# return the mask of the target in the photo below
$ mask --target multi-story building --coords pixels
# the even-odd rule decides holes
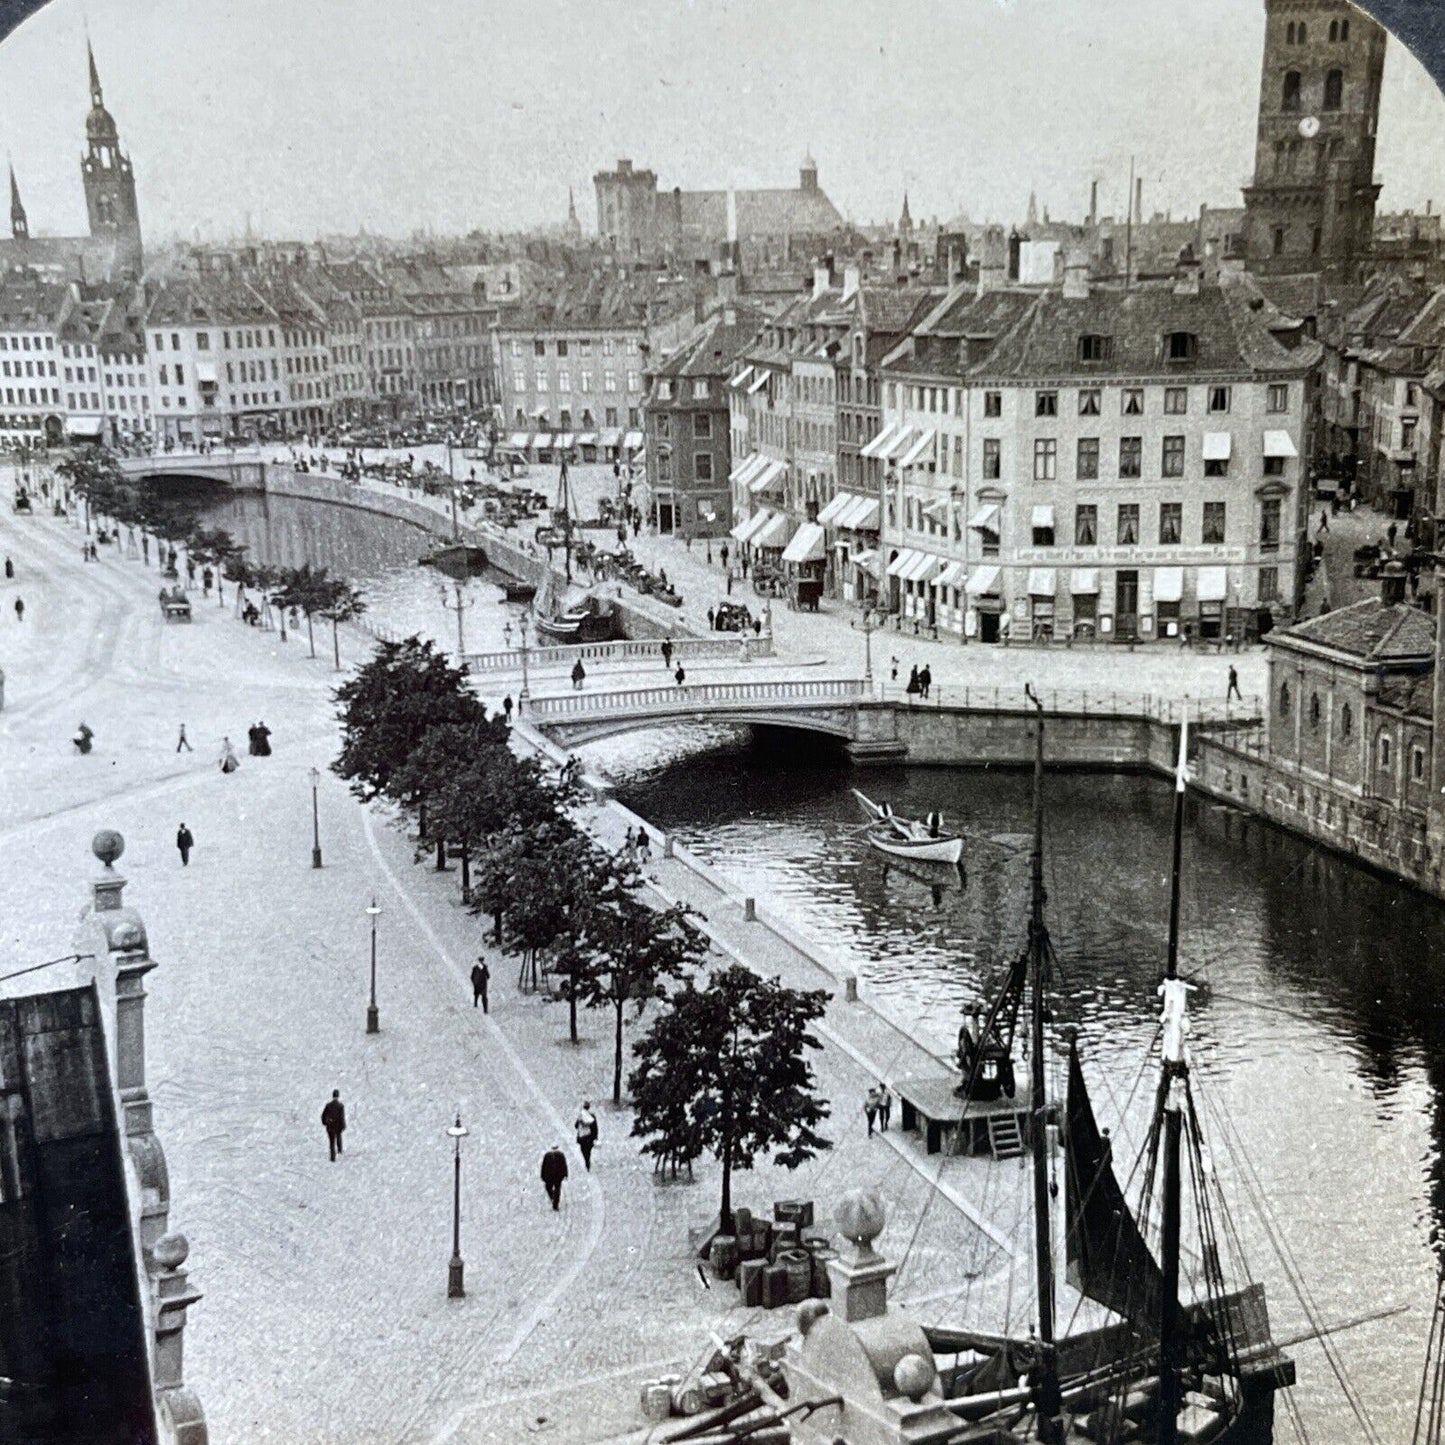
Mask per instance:
[[[643,447],[642,408],[647,392],[645,376],[654,359],[672,351],[696,322],[695,294],[688,284],[646,275],[597,272],[582,281],[540,291],[535,298],[501,312],[493,329],[494,357],[500,389],[500,407],[512,447],[545,454],[576,449],[586,459],[632,457]]]
[[[384,275],[390,287],[412,308],[418,394],[423,411],[441,414],[468,412],[487,404],[491,391],[491,352],[488,321],[492,310],[483,301],[485,291],[478,292],[462,275],[454,276],[448,268],[418,260],[408,260],[389,267]]]
[[[282,374],[285,384],[285,426],[292,432],[320,432],[330,421],[332,410],[331,354],[324,311],[284,274],[255,277],[249,284],[275,316],[282,355]]]
[[[370,396],[366,366],[364,330],[359,306],[333,284],[321,267],[314,267],[297,277],[295,284],[318,309],[323,322],[328,357],[333,421],[346,424],[363,419],[367,414]]]
[[[22,275],[0,283],[0,448],[58,446],[64,439],[66,414],[60,367],[61,352],[58,335],[66,314],[70,294],[65,286],[38,281]],[[95,411],[100,412],[99,389],[96,385]]]
[[[888,602],[901,616],[966,638],[1095,637],[1105,640],[1235,636],[1294,612],[1302,582],[1311,373],[1321,353],[1298,321],[1279,312],[1241,275],[1205,285],[1193,260],[1182,257],[1176,281],[1109,290],[1089,286],[1086,258],[1071,258],[1063,287],[952,296],[884,364],[885,480],[883,544]]]
[[[735,360],[764,320],[762,312],[725,304],[706,318],[686,340],[652,372],[644,406],[647,511],[660,531],[702,538],[725,537],[733,524],[728,482],[731,460],[727,382],[735,369]]]
[[[1266,0],[1266,33],[1261,82],[1254,177],[1245,191],[1244,247],[1250,268],[1264,274],[1324,272],[1343,280],[1353,280],[1371,248],[1378,187],[1374,167],[1386,31],[1349,0]]]

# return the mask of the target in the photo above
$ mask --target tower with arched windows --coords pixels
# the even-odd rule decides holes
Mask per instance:
[[[1385,29],[1346,0],[1265,0],[1266,25],[1253,182],[1245,188],[1245,255],[1250,269],[1267,274],[1323,273],[1349,280],[1370,250],[1378,188],[1373,175],[1386,35]]]
[[[93,52],[87,43],[91,107],[86,120],[87,149],[81,163],[91,236],[114,238],[117,247],[115,273],[138,276],[142,270],[143,253],[134,176],[131,161],[121,150],[116,122],[106,108]]]

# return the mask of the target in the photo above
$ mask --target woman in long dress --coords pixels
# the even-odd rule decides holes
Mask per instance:
[[[229,737],[223,737],[223,747],[220,762],[220,768],[223,773],[228,774],[232,773],[239,769],[240,763]]]

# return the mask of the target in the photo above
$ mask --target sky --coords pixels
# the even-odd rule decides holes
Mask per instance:
[[[846,217],[861,223],[895,219],[906,188],[914,218],[1021,219],[1031,188],[1055,218],[1085,214],[1090,180],[1099,178],[1101,212],[1123,210],[1131,154],[1145,180],[1145,212],[1195,213],[1200,203],[1234,206],[1252,167],[1264,16],[1259,0],[568,0],[55,0],[0,45],[0,144],[14,162],[34,235],[85,230],[79,167],[88,102],[84,50],[88,25],[106,96],[136,170],[143,226],[148,238],[227,239],[245,231],[292,239],[365,228],[390,235],[531,227],[563,220],[571,185],[585,230],[595,228],[592,175],[624,156],[656,171],[663,189],[794,185],[805,150],[817,157],[821,185]],[[1445,98],[1402,44],[1390,42],[1377,157],[1384,210],[1445,204]]]

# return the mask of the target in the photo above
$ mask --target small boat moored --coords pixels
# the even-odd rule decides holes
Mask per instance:
[[[959,865],[963,852],[963,838],[960,834],[944,832],[942,813],[930,813],[926,821],[903,818],[893,812],[888,804],[875,803],[855,788],[853,793],[871,824],[866,835],[871,846],[890,856],[913,861]]]

